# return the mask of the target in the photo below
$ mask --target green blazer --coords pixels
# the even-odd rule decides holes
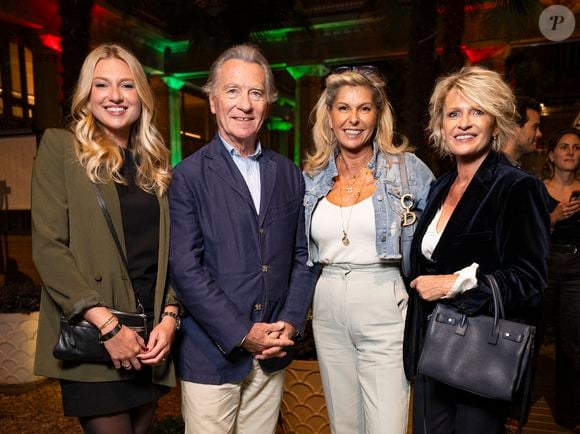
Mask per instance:
[[[32,180],[32,240],[33,260],[43,282],[35,364],[35,374],[39,375],[76,381],[114,381],[132,378],[134,371],[118,370],[111,365],[61,362],[51,355],[59,333],[59,319],[61,311],[70,319],[91,307],[101,305],[127,311],[136,311],[135,295],[130,281],[98,204],[94,190],[84,168],[80,165],[74,150],[74,136],[69,130],[49,129],[43,134],[34,165]],[[169,220],[167,196],[159,197],[160,214],[158,271],[155,292],[155,325],[159,320],[162,308],[165,304],[177,302],[174,291],[167,284],[167,262],[169,247]],[[125,246],[120,203],[114,183],[110,182],[100,186],[122,246]],[[153,368],[153,382],[171,386],[175,385],[175,375],[172,362],[169,358],[164,364]]]

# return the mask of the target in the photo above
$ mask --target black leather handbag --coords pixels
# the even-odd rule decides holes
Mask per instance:
[[[109,354],[100,340],[100,334],[97,328],[89,322],[85,320],[76,321],[69,321],[61,314],[60,323],[60,329],[59,338],[53,350],[53,356],[59,360],[68,361],[90,363],[106,363],[112,361]],[[120,311],[113,309],[108,309],[112,314],[116,316],[121,324],[132,329],[145,339],[147,339],[147,316],[143,313],[131,313]]]
[[[70,321],[62,314],[60,320],[60,330],[59,337],[53,351],[53,356],[59,360],[92,363],[106,363],[111,361],[109,354],[101,341],[101,337],[98,329],[88,321],[81,319],[77,321]],[[148,336],[147,317],[135,292],[136,299],[140,312],[134,313],[121,311],[109,308],[110,312],[117,317],[121,324],[136,331],[143,339],[147,340]],[[98,202],[126,271],[128,273],[128,264],[102,195],[98,187],[94,184]]]
[[[507,401],[513,401],[522,390],[525,396],[529,389],[531,378],[531,364],[534,348],[535,326],[504,320],[504,310],[496,280],[489,274],[487,278],[493,294],[494,308],[494,316],[479,315],[469,316],[449,305],[439,302],[429,318],[423,350],[418,363],[418,373],[457,388],[492,399]]]

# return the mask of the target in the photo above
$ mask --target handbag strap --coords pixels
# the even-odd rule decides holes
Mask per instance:
[[[492,291],[494,302],[494,313],[497,307],[500,319],[505,319],[505,312],[502,299],[500,294],[499,287],[495,278],[492,274],[488,274],[486,277],[489,285]],[[498,317],[497,313],[495,316]]]
[[[115,245],[124,265],[127,275],[130,276],[128,263],[120,242],[118,236],[107,208],[106,203],[98,186],[93,183],[97,198],[97,201],[107,224],[109,230],[115,243]],[[137,305],[141,312],[145,312],[144,311],[142,304],[137,293],[133,287],[134,294],[136,299]]]
[[[405,156],[403,152],[398,154],[397,153],[398,161],[399,161],[400,175],[402,186],[402,194],[410,194],[410,191],[406,166]]]
[[[116,246],[118,252],[121,258],[128,276],[129,274],[129,269],[127,260],[125,255],[122,249],[118,236],[109,213],[105,202],[101,192],[98,186],[93,183],[93,186],[95,190],[99,206],[106,221],[109,230],[112,236]]]
[[[400,175],[402,187],[401,197],[409,195],[413,201],[412,196],[409,185],[408,177],[406,167],[406,162],[404,153],[400,153],[396,155],[399,163]],[[401,233],[402,231],[402,236],[411,237],[413,236],[414,230],[413,225],[406,225],[402,224]],[[411,207],[413,206],[411,203]]]

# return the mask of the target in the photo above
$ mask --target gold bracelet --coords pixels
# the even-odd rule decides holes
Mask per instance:
[[[115,318],[116,320],[117,318],[115,315],[111,314],[111,315],[105,322],[100,328],[99,326],[99,332],[100,332],[107,326],[113,322],[114,322]]]
[[[116,335],[122,328],[123,327],[121,323],[119,322],[118,321],[114,328],[105,334],[101,335],[99,340],[100,344],[110,339]]]

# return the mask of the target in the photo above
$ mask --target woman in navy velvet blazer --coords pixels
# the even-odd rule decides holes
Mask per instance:
[[[483,275],[492,274],[498,283],[508,318],[530,323],[536,322],[547,277],[547,260],[549,229],[549,215],[546,207],[545,190],[539,180],[500,161],[498,150],[515,131],[514,114],[515,110],[513,93],[497,73],[478,67],[468,67],[439,80],[430,101],[430,129],[432,141],[441,154],[454,157],[456,167],[436,181],[430,193],[427,206],[417,227],[411,251],[412,261],[409,308],[405,333],[404,358],[407,377],[415,377],[417,360],[421,352],[427,318],[437,302],[448,302],[465,312],[490,311],[491,292]],[[448,386],[428,377],[416,375],[414,400],[414,432],[484,434],[503,433],[509,403],[491,400]]]

